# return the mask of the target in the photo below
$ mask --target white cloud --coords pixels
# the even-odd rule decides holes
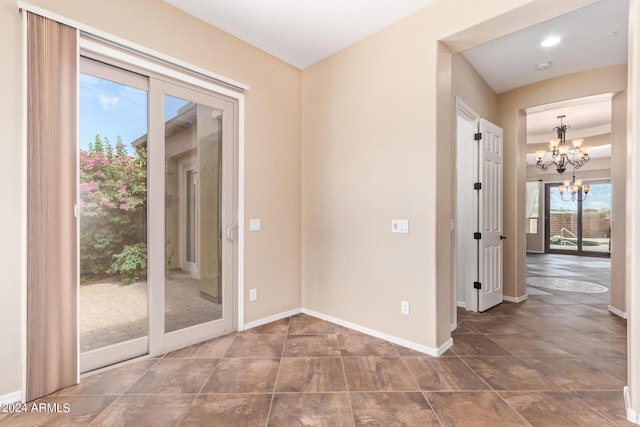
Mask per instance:
[[[120,99],[118,96],[112,95],[107,94],[101,91],[97,91],[96,94],[100,102],[101,107],[106,111],[114,109],[118,106]]]

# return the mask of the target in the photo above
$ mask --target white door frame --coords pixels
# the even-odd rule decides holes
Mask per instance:
[[[456,177],[455,216],[454,229],[455,233],[454,284],[455,282],[452,312],[452,330],[457,323],[457,307],[461,306],[469,310],[477,311],[477,305],[472,285],[475,277],[475,263],[468,261],[476,258],[475,243],[472,236],[475,229],[473,215],[469,215],[473,210],[473,200],[475,196],[473,188],[474,179],[473,172],[474,149],[475,143],[473,135],[477,130],[477,124],[480,117],[473,109],[460,98],[456,96]]]

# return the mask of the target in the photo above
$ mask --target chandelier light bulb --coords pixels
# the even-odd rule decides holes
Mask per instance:
[[[582,146],[584,139],[574,139],[571,146],[566,144],[566,132],[571,126],[562,122],[566,115],[557,115],[560,122],[553,130],[557,134],[557,138],[549,139],[549,149],[551,156],[551,160],[542,161],[547,152],[536,151],[536,166],[546,171],[550,166],[554,166],[559,174],[564,173],[571,166],[574,170],[578,169],[590,160],[589,153],[591,147],[586,146]],[[568,184],[564,187],[570,188]]]

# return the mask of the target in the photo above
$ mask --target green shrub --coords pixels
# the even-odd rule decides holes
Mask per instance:
[[[125,246],[121,252],[113,255],[114,261],[109,270],[110,273],[115,273],[119,274],[122,280],[131,283],[138,281],[141,277],[146,279],[147,267],[147,245],[144,243],[137,243],[137,244]]]

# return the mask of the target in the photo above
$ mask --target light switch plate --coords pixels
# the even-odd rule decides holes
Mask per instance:
[[[410,305],[408,301],[403,301],[405,300],[401,301],[401,314],[403,315],[407,315],[407,317],[410,313]]]
[[[249,230],[252,231],[260,231],[261,229],[261,220],[259,219],[250,219],[249,222]]]
[[[257,289],[253,288],[254,289],[250,289],[249,298],[250,301],[256,301],[257,299]]]
[[[407,219],[396,219],[392,220],[392,230],[391,228],[392,233],[405,233],[403,234],[409,233],[409,220]]]

